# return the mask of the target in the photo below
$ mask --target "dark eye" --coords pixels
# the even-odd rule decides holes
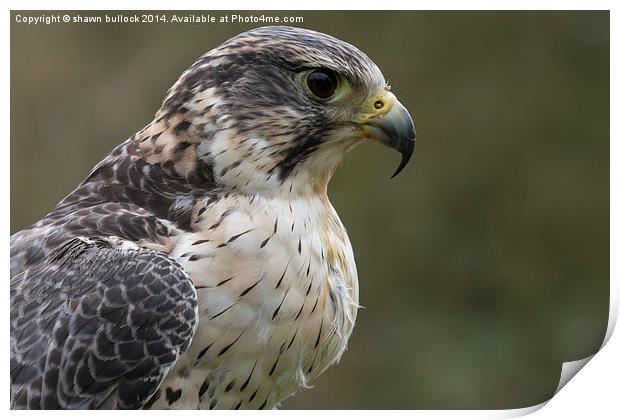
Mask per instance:
[[[326,99],[332,96],[336,89],[338,82],[336,75],[330,70],[324,69],[312,71],[307,77],[307,83],[308,87],[313,94],[319,98]]]

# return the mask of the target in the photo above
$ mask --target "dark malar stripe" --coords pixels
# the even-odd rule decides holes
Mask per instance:
[[[312,133],[303,132],[298,134],[290,143],[295,145],[288,149],[284,158],[278,163],[277,167],[279,168],[281,181],[284,182],[292,173],[296,166],[314,152],[324,141],[325,132],[322,129]],[[324,121],[317,121],[315,126],[322,127],[326,125]],[[324,129],[326,132],[327,128]]]

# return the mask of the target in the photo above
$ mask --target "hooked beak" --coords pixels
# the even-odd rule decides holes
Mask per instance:
[[[409,161],[415,148],[415,127],[411,116],[404,106],[394,98],[394,101],[389,111],[382,115],[372,118],[360,126],[365,133],[367,137],[377,140],[383,144],[400,152],[401,156],[401,162],[391,178],[395,177],[402,171]]]

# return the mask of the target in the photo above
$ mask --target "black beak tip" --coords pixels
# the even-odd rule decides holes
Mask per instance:
[[[390,179],[394,179],[406,166],[409,162],[412,156],[415,149],[415,135],[413,139],[406,142],[401,151],[401,161],[398,167]]]

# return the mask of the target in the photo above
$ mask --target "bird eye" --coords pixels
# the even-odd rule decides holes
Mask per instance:
[[[337,87],[338,81],[337,77],[331,70],[325,69],[312,71],[307,77],[307,84],[310,91],[317,97],[321,99],[327,99],[333,95]]]

